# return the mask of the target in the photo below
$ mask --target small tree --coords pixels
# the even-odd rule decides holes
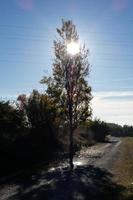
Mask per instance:
[[[25,116],[25,120],[27,120],[28,126],[32,128],[33,129],[43,128],[45,126],[51,124],[52,127],[52,125],[56,119],[56,108],[54,102],[47,96],[49,95],[44,94],[40,94],[37,90],[33,90],[29,97],[26,97],[26,95],[21,95],[18,97],[19,105],[20,110],[24,112]]]
[[[31,94],[28,96],[24,95],[24,94],[19,96],[18,98],[20,111],[22,111],[25,115],[25,119],[27,128],[30,130],[30,137],[32,145],[36,147],[38,146],[38,150],[43,148],[44,154],[44,155],[48,156],[50,152],[51,156],[55,151],[57,146],[58,138],[57,140],[56,122],[57,118],[56,117],[56,107],[52,99],[49,98],[48,95],[39,93],[37,90],[33,90]]]
[[[76,30],[76,26],[70,21],[66,21],[62,20],[62,27],[56,31],[60,37],[54,41],[54,49],[55,57],[53,65],[53,77],[44,77],[40,82],[47,85],[47,89],[46,91],[50,97],[54,100],[58,109],[58,112],[61,117],[63,121],[68,123],[70,128],[70,164],[71,170],[73,167],[73,132],[76,127],[82,122],[87,120],[91,115],[90,100],[92,99],[91,92],[91,88],[88,84],[86,77],[87,78],[89,74],[89,70],[88,55],[89,51],[84,46],[80,47],[79,51],[74,54],[69,52],[68,51],[68,47],[71,43],[78,44],[79,42],[79,37]]]

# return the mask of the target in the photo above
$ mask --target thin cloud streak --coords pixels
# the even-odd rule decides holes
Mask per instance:
[[[132,76],[131,78],[126,78],[116,79],[112,79],[111,82],[118,82],[129,81],[133,81],[133,80]],[[95,84],[100,84],[104,83],[104,84],[108,82],[108,80],[105,80],[101,81],[95,81]]]

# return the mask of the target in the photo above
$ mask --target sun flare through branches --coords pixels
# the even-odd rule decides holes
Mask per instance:
[[[80,50],[80,46],[78,42],[76,42],[72,41],[72,42],[67,44],[67,52],[72,55],[74,55],[78,54]]]

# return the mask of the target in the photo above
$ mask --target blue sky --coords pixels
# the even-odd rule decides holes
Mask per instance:
[[[89,82],[92,87],[94,98],[92,102],[93,111],[94,115],[106,121],[115,122],[122,124],[132,124],[133,116],[133,61],[133,0],[58,0],[1,0],[0,3],[0,82],[0,96],[3,97],[10,98],[18,95],[22,93],[29,93],[34,88],[41,90],[43,90],[43,86],[39,82],[43,75],[50,74],[53,60],[53,41],[56,36],[56,28],[61,26],[61,19],[72,19],[76,25],[81,41],[85,43],[90,50],[90,55],[89,59],[92,66],[90,75]]]

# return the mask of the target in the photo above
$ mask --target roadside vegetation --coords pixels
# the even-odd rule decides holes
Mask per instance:
[[[58,114],[56,107],[52,101],[47,95],[41,94],[37,91],[34,90],[29,97],[22,95],[18,97],[18,101],[16,103],[12,104],[9,102],[0,101],[0,156],[1,158],[0,175],[3,176],[38,163],[43,162],[43,165],[48,165],[50,162],[66,158],[68,158],[69,154],[69,128],[67,124],[63,124],[62,119]],[[104,123],[99,120],[93,120],[95,121],[88,120],[90,121],[83,122],[75,129],[74,134],[74,154],[82,148],[95,144],[98,142],[104,142],[107,134],[108,136],[107,128]]]

